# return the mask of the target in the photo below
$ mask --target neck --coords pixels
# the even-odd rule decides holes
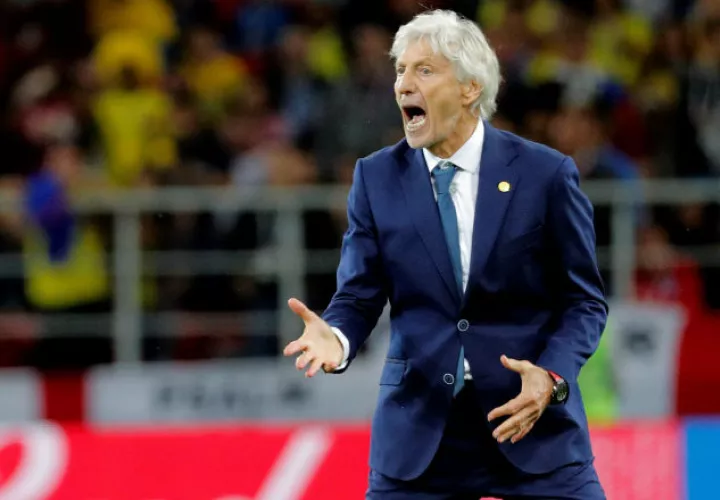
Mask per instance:
[[[427,149],[435,156],[445,159],[449,158],[459,150],[470,138],[478,125],[479,119],[469,113],[463,113],[458,119],[452,133],[446,139],[431,146]]]

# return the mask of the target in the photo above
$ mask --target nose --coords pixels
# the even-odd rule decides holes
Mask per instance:
[[[415,91],[415,87],[413,79],[408,72],[397,75],[396,83],[395,85],[398,96],[407,95],[411,94]]]

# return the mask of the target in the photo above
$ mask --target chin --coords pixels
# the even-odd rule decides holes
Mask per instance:
[[[418,149],[430,147],[432,144],[431,138],[426,136],[425,134],[421,135],[412,134],[405,131],[405,137],[407,142],[410,147],[414,149]]]
[[[410,147],[414,149],[418,149],[424,147],[422,142],[415,138],[407,134],[405,136],[407,142]]]

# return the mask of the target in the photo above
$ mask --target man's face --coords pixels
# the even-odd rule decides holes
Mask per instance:
[[[473,100],[473,85],[460,83],[456,76],[451,62],[441,55],[434,53],[429,45],[423,40],[410,43],[396,61],[396,69],[395,96],[402,113],[405,135],[409,145],[413,148],[430,148],[448,140],[456,130],[459,122],[464,113],[469,113],[469,108]]]
[[[79,151],[76,147],[67,145],[53,146],[47,154],[46,161],[49,168],[57,177],[62,182],[67,185],[71,184],[81,172],[81,159]]]

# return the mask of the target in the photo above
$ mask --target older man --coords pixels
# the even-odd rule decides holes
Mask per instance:
[[[578,175],[573,160],[553,150],[495,129],[487,121],[494,112],[500,77],[497,59],[478,26],[448,11],[434,11],[418,16],[397,32],[392,49],[397,75],[394,92],[404,121],[406,139],[358,161],[348,202],[349,227],[344,239],[336,293],[321,319],[295,298],[288,305],[306,322],[303,336],[287,345],[285,355],[297,355],[296,366],[310,377],[320,370],[343,372],[371,332],[388,298],[391,304],[392,332],[388,356],[381,376],[378,406],[373,423],[368,499],[475,500],[479,497],[592,500],[605,498],[594,469],[586,417],[577,383],[579,370],[595,350],[606,321],[607,308],[596,262],[592,207],[578,187]]]

